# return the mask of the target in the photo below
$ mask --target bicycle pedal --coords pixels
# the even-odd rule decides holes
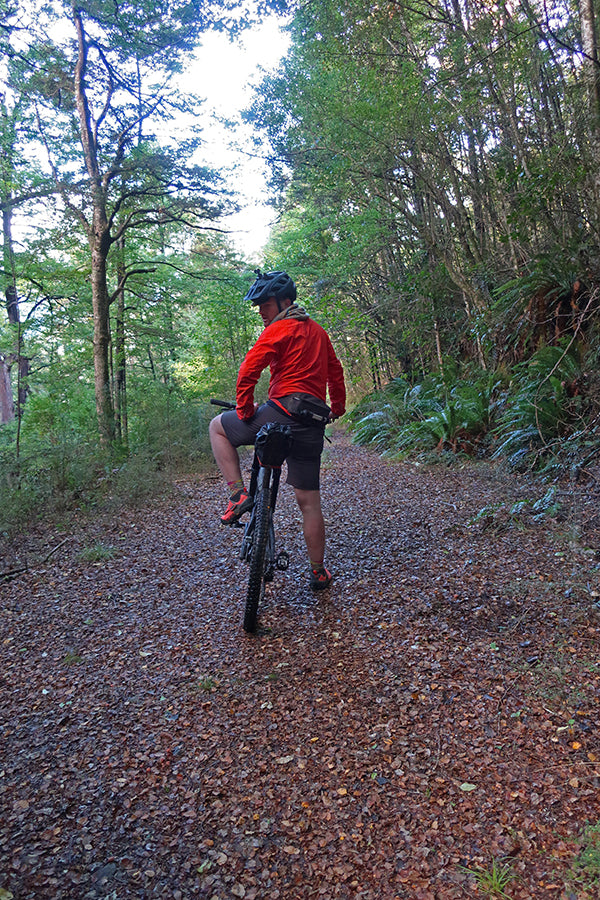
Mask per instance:
[[[286,571],[289,566],[289,554],[285,551],[281,551],[277,556],[275,563],[277,569],[281,571]]]

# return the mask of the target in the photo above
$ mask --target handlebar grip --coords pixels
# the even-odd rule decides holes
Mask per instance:
[[[220,399],[210,398],[210,404],[221,407],[231,410],[236,408],[236,404],[229,401],[219,400]]]

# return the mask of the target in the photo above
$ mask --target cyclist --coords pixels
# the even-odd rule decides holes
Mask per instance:
[[[294,441],[288,464],[287,482],[292,486],[303,517],[303,532],[311,568],[310,585],[315,591],[328,588],[333,578],[324,565],[325,529],[320,496],[320,460],[323,447],[325,424],[344,414],[346,397],[343,368],[334,351],[328,334],[296,302],[296,286],[288,274],[282,271],[263,273],[256,269],[257,278],[244,298],[258,307],[265,328],[242,362],[238,375],[236,393],[236,409],[222,413],[211,421],[209,433],[215,459],[229,487],[231,499],[221,520],[224,524],[232,524],[252,506],[252,500],[244,486],[237,447],[253,444],[258,431],[267,422],[287,423],[291,426]],[[254,389],[261,373],[268,365],[270,369],[268,401],[260,406],[254,402]],[[331,409],[326,404],[328,389]]]

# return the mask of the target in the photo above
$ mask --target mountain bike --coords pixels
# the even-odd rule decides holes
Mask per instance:
[[[290,556],[284,551],[276,552],[274,524],[273,520],[278,493],[282,464],[291,451],[292,443],[292,432],[288,424],[266,423],[256,435],[249,488],[249,495],[254,499],[249,521],[245,524],[238,521],[233,525],[244,529],[239,558],[250,564],[243,627],[246,632],[255,633],[257,626],[258,608],[265,595],[265,585],[273,580],[275,570],[287,571]],[[235,409],[235,404],[211,398],[211,404],[228,409]]]

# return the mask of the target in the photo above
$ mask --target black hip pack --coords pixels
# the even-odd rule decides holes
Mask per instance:
[[[316,398],[311,398],[300,395],[289,395],[277,400],[271,400],[267,401],[270,406],[281,409],[302,424],[306,424],[318,426],[324,426],[329,422],[331,410],[326,404]]]

